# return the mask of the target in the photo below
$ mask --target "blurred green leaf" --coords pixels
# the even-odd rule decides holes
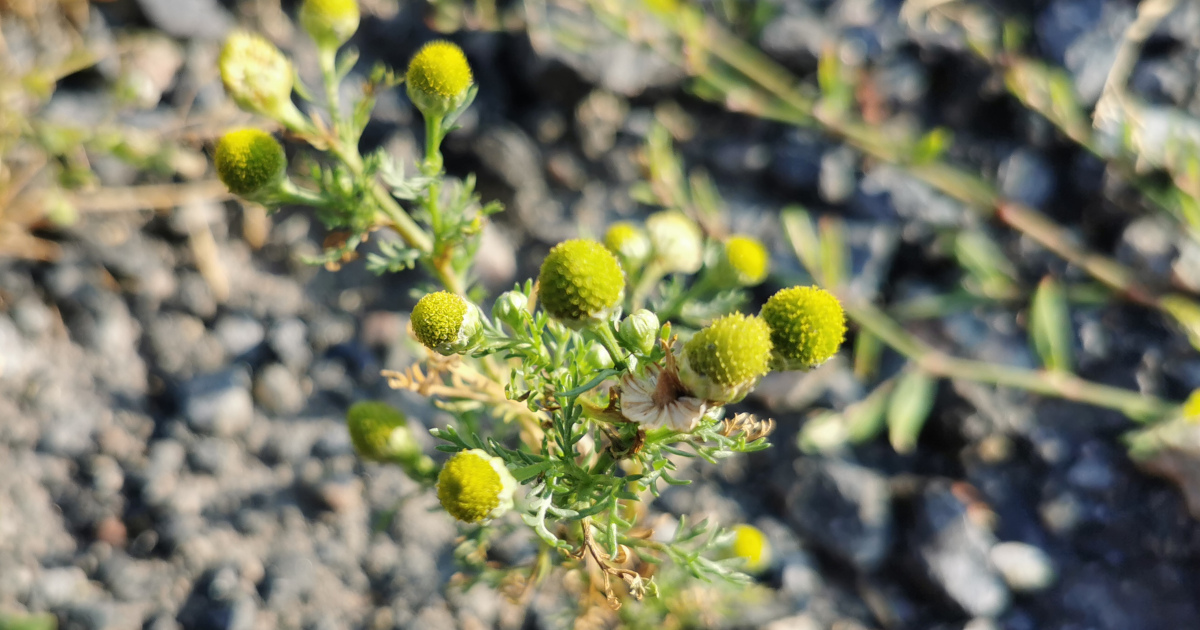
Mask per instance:
[[[1073,330],[1070,319],[1070,315],[1065,293],[1061,285],[1048,275],[1040,283],[1032,298],[1029,327],[1033,346],[1046,369],[1070,372],[1073,368]]]
[[[1158,304],[1171,315],[1183,329],[1193,347],[1200,350],[1200,305],[1188,297],[1176,294],[1172,294],[1162,297]]]
[[[836,411],[824,410],[813,415],[804,423],[797,435],[797,445],[804,453],[835,453],[842,450],[846,445],[849,439],[846,420],[844,416]]]
[[[890,442],[897,453],[907,454],[915,450],[920,433],[932,410],[938,381],[919,369],[912,369],[901,376],[889,401],[886,418]]]
[[[840,48],[836,42],[824,47],[818,62],[818,85],[823,97],[821,105],[828,114],[839,117],[849,111],[854,101],[854,85],[848,74],[848,70],[841,61]]]
[[[813,224],[811,214],[800,205],[791,205],[784,208],[781,212],[781,221],[786,237],[806,271],[822,284],[828,286],[827,280],[819,276],[822,272],[821,263],[821,243]]]
[[[880,360],[884,346],[881,339],[870,331],[864,329],[856,336],[854,350],[854,375],[862,380],[870,379],[878,372]]]
[[[847,407],[844,413],[847,423],[847,436],[849,441],[855,444],[865,443],[876,438],[885,428],[885,413],[888,409],[888,401],[895,384],[894,380],[888,380],[878,386],[865,398]]]
[[[1017,290],[1016,283],[1017,271],[1007,256],[987,234],[979,230],[964,230],[955,235],[954,254],[960,266],[969,274],[971,282],[964,282],[965,288],[985,296],[995,298],[1007,298],[1013,296]]]
[[[937,161],[953,143],[953,134],[946,128],[938,127],[925,134],[914,144],[910,159],[912,164],[924,164]]]
[[[1004,52],[1011,54],[1019,52],[1023,46],[1028,36],[1029,27],[1025,22],[1015,19],[1006,20],[1002,28],[1002,44]]]
[[[849,264],[849,252],[846,246],[842,221],[829,217],[825,217],[819,222],[820,234],[820,241],[819,246],[821,258],[821,265],[822,283],[831,290],[841,286],[846,277]]]
[[[52,613],[41,613],[40,614],[21,616],[14,616],[0,615],[0,630],[56,630],[57,626],[57,619]]]

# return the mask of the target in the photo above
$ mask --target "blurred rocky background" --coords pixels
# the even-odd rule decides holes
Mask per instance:
[[[206,150],[225,128],[253,122],[225,99],[214,62],[223,36],[238,25],[262,31],[294,57],[301,76],[316,85],[315,50],[290,21],[295,2],[274,0],[0,0],[0,138],[9,132],[0,216],[0,269],[0,627],[117,630],[572,628],[578,611],[557,578],[517,603],[487,585],[459,588],[453,556],[456,528],[434,498],[395,468],[363,464],[353,453],[341,416],[350,403],[367,397],[390,401],[425,428],[448,420],[427,401],[388,390],[379,369],[404,369],[420,357],[404,334],[418,276],[371,276],[357,260],[336,273],[302,262],[320,251],[325,234],[310,214],[286,210],[271,216],[229,200],[209,169]],[[1200,530],[1178,488],[1135,467],[1119,437],[1130,425],[1120,414],[967,383],[943,383],[916,451],[898,456],[883,438],[832,454],[801,453],[796,436],[810,406],[842,408],[864,393],[848,361],[840,359],[812,374],[774,379],[750,403],[779,420],[774,449],[716,466],[693,465],[691,486],[670,489],[654,507],[664,528],[681,516],[753,523],[768,534],[776,556],[754,597],[704,615],[693,627],[796,629],[1147,630],[1196,627],[1200,612]],[[464,47],[476,73],[480,97],[444,145],[451,174],[478,173],[482,195],[508,207],[485,231],[476,276],[492,293],[530,277],[555,241],[651,211],[629,195],[643,177],[642,150],[655,121],[667,121],[688,167],[706,169],[722,194],[732,226],[765,239],[775,253],[778,287],[798,269],[775,223],[779,208],[799,200],[846,218],[852,243],[892,242],[883,290],[894,297],[928,295],[960,281],[936,241],[940,229],[961,222],[962,209],[897,169],[871,162],[822,134],[730,113],[694,98],[675,66],[616,36],[592,48],[526,31],[526,19],[574,2],[363,0],[358,79],[378,60],[400,69],[423,42],[446,35]],[[1196,248],[1153,211],[1135,211],[1109,183],[1104,162],[1062,139],[1045,120],[1021,106],[974,55],[904,23],[901,0],[713,0],[710,9],[744,21],[742,30],[773,58],[805,77],[815,72],[820,49],[834,36],[873,68],[869,100],[893,115],[945,126],[956,135],[950,158],[998,182],[1008,196],[1043,210],[1133,267],[1198,280]],[[1180,400],[1200,384],[1200,355],[1144,309],[1110,301],[1075,311],[1079,362],[1096,379]],[[1069,71],[1080,99],[1095,102],[1135,3],[1118,0],[993,2],[1029,27],[1036,51]],[[1152,34],[1130,82],[1142,97],[1200,116],[1200,5],[1186,0]],[[970,356],[1026,366],[1037,363],[1011,313],[977,308],[923,320],[922,333],[957,344]],[[419,153],[420,121],[400,89],[383,95],[364,142],[410,164]],[[1061,263],[1015,234],[1001,234],[1018,276],[1035,279]],[[496,559],[530,560],[529,539],[502,524]],[[11,138],[32,132],[58,151],[38,155]],[[33,189],[59,191],[31,201]],[[662,628],[689,616],[676,611]]]

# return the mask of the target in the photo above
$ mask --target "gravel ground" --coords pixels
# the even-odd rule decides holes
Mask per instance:
[[[323,231],[304,213],[281,211],[263,248],[249,247],[238,204],[193,203],[169,213],[94,214],[52,235],[63,255],[49,263],[0,262],[0,612],[51,611],[64,629],[556,628],[566,624],[553,589],[525,609],[482,587],[450,592],[455,528],[430,495],[393,468],[365,465],[355,457],[340,417],[350,402],[371,397],[392,402],[429,427],[448,421],[425,401],[387,390],[378,370],[407,368],[415,356],[404,335],[413,277],[375,278],[356,263],[335,274],[299,262],[318,251]],[[835,361],[811,375],[772,376],[755,402],[781,421],[773,449],[723,465],[693,467],[694,485],[665,493],[658,510],[755,524],[769,534],[778,553],[763,581],[770,601],[722,626],[785,629],[1153,630],[1195,627],[1200,615],[1200,532],[1177,489],[1136,469],[1119,439],[1128,422],[1109,412],[963,383],[942,383],[933,417],[914,455],[899,456],[882,440],[834,457],[800,455],[794,440],[807,403],[840,408],[863,394],[846,361]],[[871,164],[820,135],[724,113],[689,97],[679,72],[619,41],[596,55],[533,47],[525,34],[466,32],[456,35],[476,69],[481,97],[445,148],[452,173],[479,172],[482,195],[503,200],[508,209],[486,232],[477,275],[493,292],[531,275],[550,244],[575,233],[598,233],[614,218],[646,213],[627,194],[640,173],[637,156],[658,104],[679,101],[699,132],[681,147],[689,164],[708,168],[726,198],[734,227],[764,237],[778,255],[780,278],[796,271],[772,222],[777,208],[797,200],[845,217],[857,259],[882,266],[882,293],[894,300],[947,288],[958,278],[935,246],[938,229],[972,222],[968,211],[889,166]],[[1102,163],[1063,142],[1046,123],[1021,108],[968,53],[900,26],[897,0],[779,0],[760,40],[764,49],[797,72],[812,73],[823,33],[853,38],[876,70],[876,86],[893,114],[954,129],[954,158],[998,179],[1008,195],[1045,210],[1100,248],[1148,272],[1189,272],[1187,246],[1164,221],[1117,205]],[[1200,357],[1148,312],[1114,303],[1075,312],[1080,372],[1089,378],[1179,399],[1200,385]],[[180,58],[161,98],[140,114],[145,120],[189,106],[197,117],[225,106],[210,63],[221,38],[249,9],[211,0],[120,0],[94,5],[91,29],[101,34],[148,27],[169,35]],[[1134,4],[1112,0],[1004,3],[1031,23],[1038,50],[1071,71],[1080,95],[1095,99]],[[1155,34],[1132,79],[1140,95],[1199,114],[1200,5],[1186,2]],[[969,357],[1028,365],[1036,363],[1010,311],[977,310],[922,323],[921,333]],[[420,3],[403,1],[395,14],[368,17],[354,42],[365,55],[401,67],[430,33]],[[366,141],[409,161],[418,153],[416,116],[400,92],[384,96]],[[46,115],[82,121],[102,101],[103,68],[69,77],[55,95]],[[997,232],[1024,279],[1075,272],[1021,238]],[[198,223],[209,227],[229,282],[222,296],[200,272],[189,239]],[[140,175],[96,156],[94,166],[107,186],[140,183]],[[313,76],[313,54],[296,43],[302,76]],[[498,551],[519,557],[526,542],[519,536]],[[20,47],[19,25],[5,23],[7,44]]]

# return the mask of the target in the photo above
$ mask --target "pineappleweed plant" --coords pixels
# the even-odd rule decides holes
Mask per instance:
[[[726,531],[708,523],[681,523],[672,536],[658,536],[643,522],[647,505],[665,484],[686,484],[675,475],[681,458],[719,459],[765,448],[774,421],[725,410],[745,397],[772,370],[810,369],[833,357],[844,339],[845,320],[837,298],[817,287],[795,287],[777,292],[757,315],[736,312],[747,300],[745,289],[764,282],[769,273],[769,253],[757,239],[742,235],[707,242],[696,222],[678,210],[663,210],[641,224],[614,223],[602,242],[580,238],[559,243],[547,255],[537,277],[497,297],[488,313],[480,305],[480,291],[470,291],[469,272],[483,220],[501,208],[495,203],[480,204],[470,177],[455,183],[444,172],[440,144],[475,97],[472,71],[462,50],[446,40],[428,43],[414,56],[403,78],[378,65],[352,103],[342,104],[339,87],[357,61],[356,52],[342,48],[358,27],[359,10],[355,0],[306,0],[299,20],[316,44],[324,86],[324,105],[298,80],[288,57],[260,35],[240,31],[227,38],[219,62],[226,91],[239,106],[279,125],[290,139],[308,144],[320,157],[305,172],[290,173],[282,145],[269,133],[256,129],[231,130],[218,142],[214,157],[218,175],[237,196],[273,209],[283,205],[309,206],[331,231],[324,254],[311,261],[333,270],[358,256],[357,249],[374,231],[387,230],[396,238],[380,238],[365,264],[379,274],[421,267],[436,281],[411,312],[411,333],[427,350],[427,360],[402,372],[384,372],[391,385],[434,397],[458,422],[432,432],[451,456],[440,467],[421,450],[403,413],[377,401],[359,402],[346,415],[352,442],[363,459],[396,464],[413,477],[435,487],[441,505],[466,528],[461,557],[485,576],[498,572],[483,565],[489,522],[515,512],[543,543],[538,559],[523,580],[535,585],[553,565],[591,564],[611,605],[620,606],[621,589],[638,598],[658,592],[650,565],[669,560],[698,578],[745,581],[769,561],[761,534],[745,525]],[[425,120],[425,153],[417,173],[405,174],[383,151],[362,155],[357,148],[378,92],[402,84]]]

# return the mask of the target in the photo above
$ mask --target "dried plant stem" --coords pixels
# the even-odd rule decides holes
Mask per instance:
[[[75,193],[69,196],[68,202],[81,212],[94,213],[115,213],[145,210],[166,210],[191,203],[204,201],[215,202],[224,201],[232,197],[225,185],[218,180],[213,180],[174,184],[157,184],[122,187],[102,188],[86,192]]]
[[[1177,294],[1164,294],[1148,286],[1130,269],[1077,243],[1076,236],[1037,210],[1005,199],[981,177],[941,161],[918,164],[905,164],[914,140],[913,133],[883,125],[869,125],[843,112],[823,112],[820,103],[806,94],[797,78],[766,55],[736,38],[715,20],[686,8],[662,19],[683,42],[684,50],[659,38],[642,40],[658,53],[689,71],[702,83],[722,94],[727,107],[801,126],[817,126],[876,159],[899,165],[917,178],[946,195],[999,220],[1030,237],[1123,296],[1164,313],[1189,331],[1197,325],[1180,314],[1186,310],[1200,314],[1200,305],[1189,297]],[[630,10],[617,12],[618,3],[590,0],[593,11],[615,32],[633,39],[637,33],[649,32],[635,21],[650,18],[648,13]],[[1188,308],[1167,308],[1166,303],[1185,304]]]
[[[931,347],[907,331],[877,307],[845,294],[842,298],[847,316],[863,329],[877,336],[885,343],[914,362],[918,367],[932,375],[945,378],[966,380],[1016,388],[1031,392],[1115,410],[1136,421],[1149,422],[1165,418],[1177,411],[1178,406],[1155,397],[1124,389],[1091,382],[1065,371],[1035,370],[994,364],[950,356]]]

